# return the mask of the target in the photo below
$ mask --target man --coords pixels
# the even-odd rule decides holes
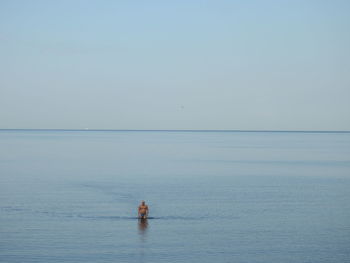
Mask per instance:
[[[149,209],[147,205],[146,206],[145,201],[142,201],[139,207],[138,208],[138,217],[141,219],[146,219],[148,215],[149,211]]]

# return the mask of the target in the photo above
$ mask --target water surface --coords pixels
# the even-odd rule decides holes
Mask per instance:
[[[350,133],[239,132],[81,131],[4,131],[0,132],[0,262],[228,262],[350,262]],[[151,218],[146,221],[136,219],[138,203],[144,199],[149,204]]]

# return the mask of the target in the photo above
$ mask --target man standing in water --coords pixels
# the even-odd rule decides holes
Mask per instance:
[[[145,204],[145,200],[144,202],[143,200],[138,208],[138,217],[141,219],[146,219],[148,215],[149,210],[147,205]]]

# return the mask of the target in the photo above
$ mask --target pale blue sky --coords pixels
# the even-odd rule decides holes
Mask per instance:
[[[350,1],[282,1],[220,1],[100,1],[75,0],[57,1],[33,1],[0,0],[0,128],[177,129],[342,130],[350,130]]]

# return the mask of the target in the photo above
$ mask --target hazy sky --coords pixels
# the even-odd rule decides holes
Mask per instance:
[[[0,128],[76,128],[125,129],[260,129],[295,130],[350,130],[350,1],[294,0],[214,1],[146,1],[56,0],[30,1],[0,0]]]

